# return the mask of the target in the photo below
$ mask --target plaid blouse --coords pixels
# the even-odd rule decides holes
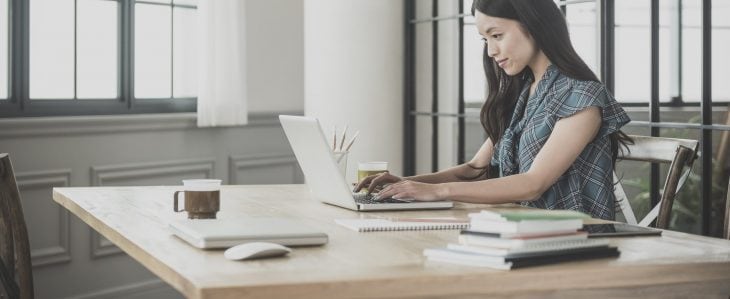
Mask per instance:
[[[518,100],[509,125],[500,141],[496,145],[491,165],[498,168],[501,177],[528,172],[536,156],[548,139],[557,121],[570,116],[590,106],[600,107],[602,115],[602,123],[596,138],[588,144],[570,167],[555,183],[536,200],[522,202],[521,205],[547,209],[564,209],[581,211],[597,218],[613,220],[615,216],[613,186],[613,175],[612,154],[608,135],[617,131],[630,120],[627,114],[601,83],[593,81],[581,81],[564,76],[555,66],[550,65],[538,84],[534,93],[528,99],[529,89],[533,79],[527,78]]]

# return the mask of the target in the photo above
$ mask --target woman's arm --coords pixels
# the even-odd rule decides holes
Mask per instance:
[[[409,181],[402,181],[391,185],[380,191],[380,197],[411,198],[418,200],[436,200],[446,198],[457,201],[476,203],[487,203],[491,204],[517,202],[536,199],[554,184],[557,180],[573,163],[583,150],[595,137],[600,129],[601,121],[601,113],[598,107],[589,107],[569,117],[559,120],[545,144],[536,157],[529,171],[525,173],[505,177],[474,182],[453,182],[441,184],[426,184]]]
[[[434,184],[465,181],[459,177],[465,178],[476,177],[482,169],[489,165],[493,152],[493,145],[489,137],[483,144],[480,149],[475,155],[470,162],[466,163],[444,170],[435,173],[401,178],[388,173],[384,173],[367,177],[358,183],[352,192],[358,192],[363,188],[368,188],[368,193],[372,190],[380,190],[381,187],[388,184],[394,184],[405,181]]]
[[[476,154],[469,162],[452,167],[435,173],[406,177],[402,178],[405,180],[409,180],[418,182],[434,184],[439,183],[456,182],[465,181],[458,177],[464,177],[468,178],[477,176],[482,169],[488,166],[491,160],[494,146],[489,138],[487,138]]]

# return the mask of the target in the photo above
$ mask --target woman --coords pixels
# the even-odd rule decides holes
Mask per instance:
[[[489,91],[480,116],[488,137],[471,161],[436,173],[400,178],[389,173],[367,177],[357,185],[355,192],[366,186],[370,190],[382,188],[377,197],[409,198],[422,201],[445,199],[474,203],[520,203],[524,205],[548,209],[567,209],[585,212],[596,218],[615,219],[612,175],[619,146],[632,141],[619,129],[630,120],[625,112],[577,54],[571,44],[565,19],[553,0],[475,0],[472,9],[478,31],[484,40],[484,66]]]

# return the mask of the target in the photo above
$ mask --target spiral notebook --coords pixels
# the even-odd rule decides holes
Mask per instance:
[[[367,218],[365,219],[335,219],[336,223],[354,231],[361,232],[388,231],[428,230],[446,230],[467,229],[469,226],[469,219],[438,218]]]

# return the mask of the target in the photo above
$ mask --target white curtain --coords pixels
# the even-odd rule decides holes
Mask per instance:
[[[199,48],[200,57],[199,62],[197,114],[197,123],[199,127],[229,126],[244,125],[248,123],[246,87],[245,30],[245,0],[199,0],[198,5],[200,35]]]

